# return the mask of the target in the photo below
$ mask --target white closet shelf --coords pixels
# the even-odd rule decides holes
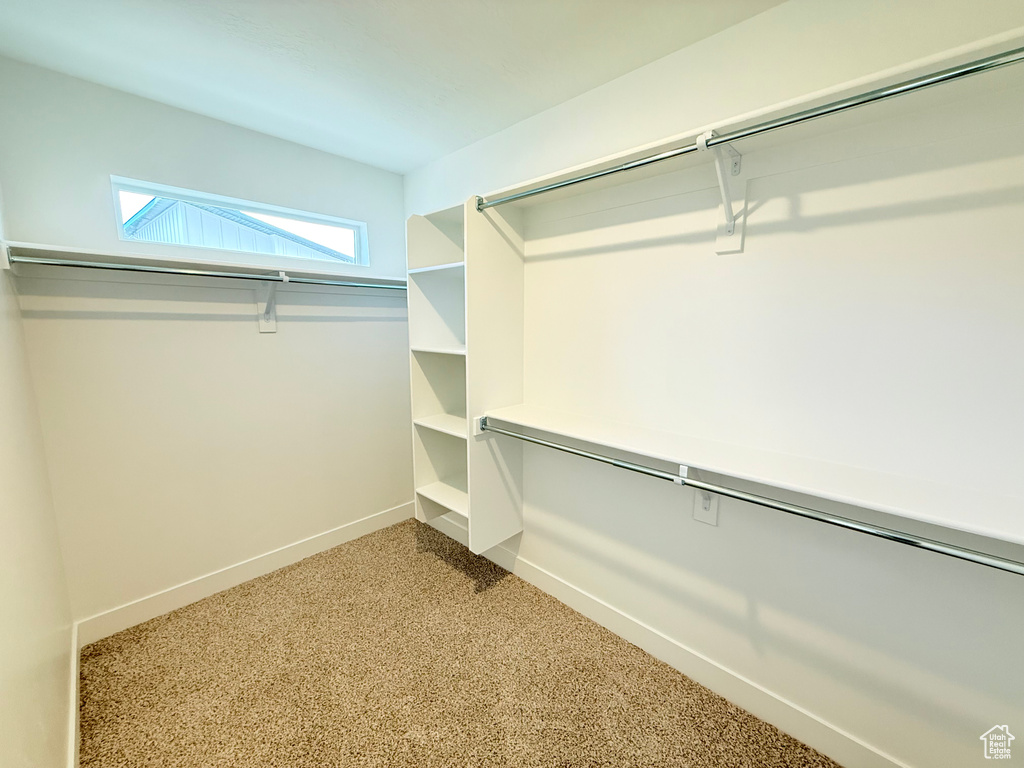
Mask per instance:
[[[980,59],[972,63],[987,67],[985,84],[989,86],[1013,82],[1017,77],[1018,52],[1005,50],[1005,44],[989,38],[959,49],[956,55],[939,65],[933,58],[920,59],[877,73],[869,78],[853,79],[800,97],[722,119],[713,126],[726,141],[741,140],[740,151],[750,153],[794,140],[808,140],[862,124],[865,119],[856,108],[831,112],[822,120],[806,120],[788,125],[782,130],[771,129],[748,136],[729,137],[735,131],[745,132],[758,124],[784,120],[802,112],[815,110],[838,101],[856,100],[872,91],[903,85],[910,79],[928,80],[937,73],[937,67],[964,67],[963,79],[945,84],[941,87],[918,86],[909,97],[917,110],[947,103],[958,97],[974,78],[966,76],[983,70],[970,70],[965,59],[974,56],[1000,58],[999,69]],[[482,196],[487,201],[518,196],[531,191],[594,174],[599,176],[583,185],[591,191],[605,184],[615,185],[621,182],[600,174],[629,165],[628,176],[630,181],[664,174],[664,163],[671,164],[679,160],[662,160],[638,167],[633,164],[644,159],[674,151],[692,144],[709,126],[703,122],[666,138],[489,192]],[[877,121],[905,110],[902,97],[870,101],[871,119]],[[687,167],[713,163],[713,152],[692,151],[681,156]],[[507,204],[529,207],[540,204],[543,198],[525,197]],[[575,187],[568,187],[548,194],[573,196]]]
[[[415,352],[463,356],[467,355],[466,348],[463,344],[462,346],[444,347],[422,346],[412,346],[410,351]]]
[[[416,493],[432,501],[465,518],[469,517],[469,497],[467,493],[441,480],[416,489]]]
[[[464,261],[455,262],[423,267],[407,269],[409,275],[447,270],[462,269],[466,266]]]
[[[464,439],[467,439],[468,433],[467,418],[448,414],[438,414],[425,417],[418,418],[414,420],[414,424],[423,427]]]
[[[201,258],[191,258],[185,255],[166,256],[128,252],[117,252],[17,241],[1,241],[13,257],[37,258],[114,264],[128,266],[132,265],[176,268],[192,270],[215,269],[222,272],[254,273],[276,273],[283,271],[293,277],[401,285],[406,282],[401,278],[369,277],[357,273],[360,268],[332,270],[319,268],[318,264],[309,260],[296,260],[295,264],[269,266],[258,261],[248,262],[218,258],[218,249],[212,249]],[[160,246],[174,249],[179,246]]]
[[[661,431],[530,405],[519,405],[487,411],[488,421],[534,430],[556,438],[561,437],[756,483],[1018,544],[1024,544],[1024,499],[996,494],[981,488],[945,485],[910,477]],[[973,518],[965,523],[964,510],[972,510]]]

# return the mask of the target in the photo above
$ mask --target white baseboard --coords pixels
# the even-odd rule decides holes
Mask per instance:
[[[71,625],[70,640],[69,666],[68,723],[67,746],[67,768],[78,768],[79,760],[79,661],[78,627],[76,622]]]
[[[410,502],[338,527],[200,577],[76,622],[77,649],[115,633],[296,562],[305,558],[367,534],[400,522],[413,516],[414,504]]]
[[[483,554],[489,559],[679,671],[732,702],[849,768],[909,768],[906,764],[874,748],[790,701],[766,689],[762,686],[555,575],[544,568],[519,556],[502,544]],[[462,544],[467,544],[468,532],[464,522],[444,516],[430,520],[429,524]]]
[[[484,555],[506,568],[505,562],[513,561],[512,571],[518,576],[735,704],[849,768],[909,768],[906,764],[878,750],[794,703],[768,690],[751,680],[676,640],[499,545]]]

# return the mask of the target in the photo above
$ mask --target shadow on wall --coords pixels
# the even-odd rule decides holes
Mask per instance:
[[[1024,204],[1024,186],[1012,185],[975,191],[960,190],[948,195],[935,194],[927,184],[920,184],[908,198],[867,199],[842,210],[808,214],[801,210],[802,195],[926,176],[942,170],[1005,160],[1019,155],[1019,124],[1003,125],[968,143],[939,134],[921,146],[889,145],[906,125],[897,120],[859,127],[855,130],[834,130],[814,140],[826,148],[803,155],[798,142],[748,146],[751,156],[745,160],[749,182],[747,206],[736,213],[747,218],[747,238],[793,232],[808,233],[875,222],[909,220],[955,212]],[[592,188],[573,200],[556,201],[542,220],[528,220],[527,262],[536,262],[661,247],[712,244],[719,215],[720,199],[711,165],[688,166],[676,160],[665,165],[679,170],[657,170],[652,178],[624,179],[617,188]],[[789,200],[786,215],[767,219],[754,216],[766,203],[781,196]],[[591,229],[603,232],[600,241],[565,247],[564,243],[578,243]],[[877,143],[849,150],[844,144],[861,145],[872,136]]]
[[[751,179],[751,187],[745,212],[742,208],[737,214],[748,217],[747,238],[787,232],[806,233],[885,220],[897,221],[971,210],[984,210],[999,206],[1018,206],[1024,204],[1024,186],[1011,186],[998,189],[863,207],[859,209],[832,213],[807,215],[801,211],[801,194],[786,195],[789,202],[787,217],[771,221],[758,221],[752,216],[776,195],[758,193],[758,179]],[[656,218],[680,217],[697,214],[707,220],[700,229],[687,231],[681,226],[673,234],[654,237],[632,237],[587,247],[554,250],[541,253],[528,251],[527,262],[534,262],[609,254],[671,246],[710,244],[714,242],[718,208],[713,189],[681,193],[673,200],[660,200],[655,204],[645,202],[603,213],[603,225],[607,227],[633,225],[647,223]],[[558,227],[548,224],[543,235],[554,238],[567,238],[589,229],[593,222],[585,219],[558,223]]]

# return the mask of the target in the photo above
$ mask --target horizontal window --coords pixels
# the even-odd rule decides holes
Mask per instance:
[[[112,177],[120,236],[125,240],[214,249],[281,257],[349,264],[368,264],[366,223],[331,217],[127,179]]]

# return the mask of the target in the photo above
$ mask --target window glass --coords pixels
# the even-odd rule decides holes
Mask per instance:
[[[119,223],[121,238],[130,240],[353,264],[366,264],[365,223],[293,211],[185,190],[176,190],[158,185],[114,178],[113,182],[119,208]]]

